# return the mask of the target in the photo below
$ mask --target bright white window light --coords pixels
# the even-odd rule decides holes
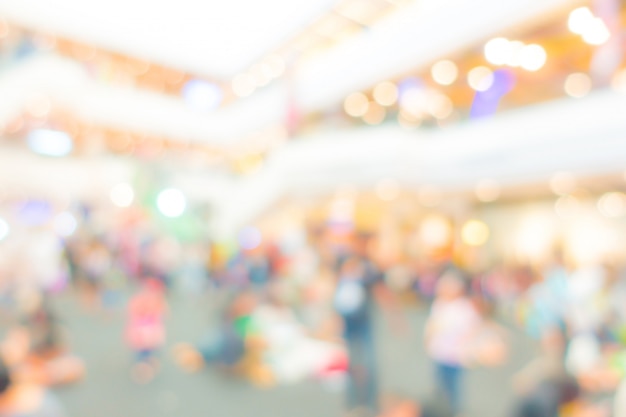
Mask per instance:
[[[179,189],[170,188],[160,192],[157,198],[157,208],[165,217],[175,218],[181,216],[184,212],[186,208],[186,199],[183,193]]]
[[[27,139],[29,148],[34,152],[41,155],[55,157],[60,157],[65,156],[71,153],[73,149],[73,142],[70,136],[65,132],[46,129],[38,129],[30,132]]]

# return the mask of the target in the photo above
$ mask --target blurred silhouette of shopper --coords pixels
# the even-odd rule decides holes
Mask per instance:
[[[373,334],[373,326],[370,309],[372,301],[371,287],[376,283],[375,272],[366,270],[366,265],[357,257],[350,257],[345,260],[340,268],[339,279],[334,299],[335,307],[343,322],[344,336],[348,351],[349,359],[347,398],[349,410],[365,409],[373,413],[377,411],[378,406],[377,402],[378,390],[377,384],[376,359]]]
[[[362,248],[357,248],[358,255],[346,256],[339,265],[338,279],[333,300],[334,307],[341,319],[343,326],[343,335],[347,348],[349,359],[347,397],[347,407],[352,412],[363,412],[355,415],[375,415],[378,411],[378,388],[377,367],[374,332],[373,308],[375,301],[382,306],[385,313],[392,312],[391,294],[383,284],[383,277],[374,264],[367,256]],[[396,321],[389,324],[402,324]]]
[[[459,273],[453,270],[449,270],[441,277],[437,287],[437,292],[425,330],[425,340],[428,353],[435,363],[436,379],[437,388],[449,402],[455,414],[462,412],[462,380],[465,364],[471,354],[472,342],[479,327],[480,317],[471,301],[465,294],[465,284]]]
[[[556,327],[544,329],[541,340],[542,353],[514,377],[514,383],[519,399],[513,413],[513,417],[551,417],[563,415],[563,411],[580,397],[580,389],[576,379],[566,370],[564,358],[566,347],[566,342],[563,329]]]

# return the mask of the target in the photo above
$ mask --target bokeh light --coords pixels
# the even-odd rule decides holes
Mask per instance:
[[[454,106],[452,100],[444,94],[438,93],[432,95],[428,102],[428,113],[437,119],[442,120],[448,118],[452,114],[454,110]]]
[[[419,228],[419,239],[426,247],[433,248],[440,248],[449,244],[452,238],[452,228],[450,222],[444,217],[440,215],[436,215],[432,214],[425,218],[422,222]]]
[[[429,95],[427,91],[421,88],[415,88],[407,91],[402,95],[400,105],[402,112],[416,119],[421,119],[427,112]]]
[[[597,206],[600,213],[604,216],[610,218],[614,218],[623,217],[626,213],[626,195],[621,192],[610,192],[601,196],[598,202]]]
[[[569,14],[568,23],[568,27],[571,32],[576,34],[581,35],[588,29],[592,22],[595,17],[591,11],[588,7],[581,7],[574,10]]]
[[[457,80],[458,76],[458,69],[457,65],[453,62],[449,60],[443,60],[434,64],[431,70],[431,74],[434,81],[439,84],[445,86],[453,84]]]
[[[576,98],[580,98],[584,97],[589,94],[592,88],[592,81],[588,74],[582,73],[575,73],[569,75],[566,80],[564,86],[565,92],[571,97]]]
[[[473,219],[466,222],[463,226],[461,232],[461,237],[464,243],[470,246],[476,247],[481,246],[485,244],[489,238],[490,233],[487,225],[483,222],[479,220]]]
[[[611,35],[610,31],[604,20],[599,17],[596,17],[588,7],[580,7],[571,12],[568,19],[568,26],[571,32],[580,35],[585,42],[590,45],[601,45],[605,43],[610,39]]]
[[[590,23],[588,28],[585,31],[582,36],[585,42],[591,45],[601,45],[606,43],[610,39],[611,35],[610,31],[606,24],[602,19],[598,17],[593,19]]]
[[[344,109],[347,114],[353,117],[360,117],[364,116],[367,112],[369,108],[369,101],[366,95],[362,93],[353,93],[346,98],[344,102]]]
[[[468,78],[467,78],[469,86],[476,91],[483,92],[488,90],[492,85],[494,81],[494,76],[492,71],[488,68],[483,66],[479,66],[472,69],[468,74]]]
[[[187,204],[184,194],[178,189],[170,188],[160,192],[157,198],[157,208],[164,216],[174,218],[181,216],[184,212]]]
[[[255,91],[256,87],[253,79],[247,74],[240,74],[233,79],[232,84],[232,89],[235,95],[239,97],[247,97],[251,95]]]
[[[130,206],[133,202],[134,198],[134,190],[130,185],[125,183],[121,183],[113,187],[110,192],[110,198],[114,205],[118,207],[126,207]]]
[[[505,65],[509,59],[510,53],[511,53],[510,46],[510,41],[505,38],[500,37],[491,40],[485,45],[484,50],[484,56],[488,62],[494,65]]]
[[[543,68],[547,60],[547,54],[545,50],[541,45],[534,44],[524,46],[520,53],[520,66],[524,69],[530,71],[537,71],[542,68]]]
[[[370,125],[377,125],[383,122],[386,116],[386,111],[384,107],[375,102],[371,102],[368,104],[368,108],[366,112],[362,117],[364,122]]]
[[[373,97],[375,101],[379,104],[383,106],[390,106],[396,103],[398,99],[399,94],[398,87],[394,83],[389,81],[379,83],[374,89],[373,92]]]
[[[508,47],[509,50],[507,59],[506,64],[507,65],[515,68],[521,66],[522,52],[525,47],[524,43],[520,41],[510,41]]]

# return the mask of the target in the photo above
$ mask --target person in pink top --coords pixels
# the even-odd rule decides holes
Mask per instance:
[[[461,385],[464,366],[471,354],[470,349],[474,334],[480,325],[480,317],[473,304],[465,293],[465,285],[462,278],[453,272],[447,272],[441,277],[437,287],[437,291],[425,329],[425,341],[428,354],[435,363],[437,388],[446,397],[455,413],[461,412]]]
[[[130,299],[128,310],[128,321],[126,329],[126,338],[129,345],[136,355],[136,362],[132,373],[134,378],[139,382],[147,382],[154,377],[157,365],[156,356],[159,349],[165,344],[166,334],[164,322],[164,317],[167,310],[167,304],[164,296],[162,284],[156,280],[149,279],[143,285],[140,291]]]

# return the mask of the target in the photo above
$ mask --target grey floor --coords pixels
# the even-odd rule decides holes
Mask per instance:
[[[120,312],[107,315],[83,309],[75,297],[66,294],[56,301],[56,306],[68,331],[74,352],[86,360],[88,374],[86,380],[75,386],[61,388],[58,392],[71,417],[146,417],[169,416],[196,417],[333,417],[342,415],[342,395],[314,382],[302,383],[294,386],[260,389],[240,381],[226,379],[210,371],[190,375],[183,372],[173,363],[169,355],[164,355],[161,372],[155,380],[144,386],[133,382],[129,374],[130,355],[123,342],[123,316]],[[411,309],[408,313],[411,333],[401,337],[390,333],[379,322],[378,331],[378,345],[382,392],[398,392],[420,399],[428,398],[432,392],[431,367],[420,341],[425,312],[419,309]],[[465,379],[468,417],[506,417],[511,401],[510,376],[531,357],[534,347],[530,341],[518,332],[512,332],[512,353],[508,364],[498,369],[472,369]],[[171,297],[168,330],[170,343],[197,340],[211,320],[211,310],[207,298],[179,295]]]

